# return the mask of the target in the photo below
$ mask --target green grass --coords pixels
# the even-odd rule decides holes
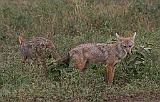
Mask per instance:
[[[114,0],[80,0],[82,1],[74,0],[47,0],[17,1],[8,1],[2,0],[0,4],[0,53],[0,99],[3,101],[22,102],[41,101],[82,101],[86,102],[91,101],[108,101],[111,97],[126,96],[132,96],[133,94],[150,93],[160,94],[160,53],[160,25],[160,4],[159,0],[145,0],[141,1],[137,0],[131,1],[129,0],[122,2]],[[79,44],[86,43],[111,43],[116,41],[115,32],[126,37],[135,32],[136,31],[137,33],[134,49],[136,53],[125,59],[117,65],[115,77],[113,86],[108,86],[106,78],[106,70],[104,65],[93,65],[87,70],[87,74],[84,76],[80,71],[76,70],[73,62],[71,63],[70,68],[60,68],[60,74],[53,70],[49,73],[46,81],[41,75],[44,69],[42,66],[37,67],[32,60],[28,60],[25,66],[21,62],[20,46],[18,40],[18,36],[22,36],[26,40],[33,36],[39,36],[51,39],[56,45],[59,52],[62,57],[66,55],[69,50]],[[148,51],[141,49],[141,45],[145,48],[152,48]],[[52,58],[50,61],[55,62]],[[140,56],[135,58],[134,56]],[[54,65],[50,66],[54,68]]]

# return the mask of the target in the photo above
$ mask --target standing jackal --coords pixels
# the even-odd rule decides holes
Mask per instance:
[[[116,33],[116,35],[118,42],[113,44],[105,44],[101,43],[93,44],[83,44],[79,45],[71,50],[66,57],[62,59],[62,62],[69,66],[70,59],[73,58],[75,60],[76,68],[80,70],[85,74],[87,68],[89,67],[90,63],[101,63],[106,64],[108,75],[108,84],[112,85],[114,76],[115,69],[115,65],[123,59],[126,55],[131,53],[131,50],[134,45],[134,40],[136,35],[136,31],[134,34],[127,38],[124,38],[120,36]]]
[[[56,60],[60,60],[61,58],[59,54],[56,50],[55,46],[51,40],[45,38],[39,37],[34,37],[30,40],[25,42],[22,37],[19,36],[20,48],[22,56],[22,63],[26,63],[25,62],[27,58],[34,59],[36,60],[36,64],[38,64],[38,59],[44,62],[43,63],[43,64],[47,63],[43,61],[45,61],[45,58],[52,58],[52,57],[56,59]],[[46,74],[47,69],[46,67],[45,74]]]

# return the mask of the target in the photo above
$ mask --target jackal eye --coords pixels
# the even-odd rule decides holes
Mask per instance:
[[[132,45],[129,45],[129,47],[132,47]]]
[[[124,48],[128,47],[124,45]]]

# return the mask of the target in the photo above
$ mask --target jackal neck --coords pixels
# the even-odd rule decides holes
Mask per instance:
[[[118,42],[116,43],[119,55],[119,56],[122,60],[125,56],[126,57],[127,54],[126,53],[122,47],[121,48],[121,44],[122,43]]]

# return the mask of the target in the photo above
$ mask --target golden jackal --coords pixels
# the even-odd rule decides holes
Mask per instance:
[[[20,45],[22,57],[22,61],[24,64],[27,58],[36,59],[36,61],[39,57],[42,60],[46,58],[52,58],[52,57],[58,60],[61,58],[59,54],[56,50],[55,46],[52,41],[45,38],[39,37],[34,37],[30,40],[25,42],[22,38],[23,37],[19,37],[19,41],[21,45],[21,47]]]
[[[108,84],[112,85],[114,76],[115,69],[115,65],[123,59],[126,55],[131,53],[131,50],[134,45],[134,40],[136,35],[136,31],[134,34],[127,38],[124,38],[120,36],[116,33],[116,35],[118,42],[113,44],[105,44],[101,43],[93,44],[83,44],[79,45],[71,50],[66,57],[62,59],[62,62],[69,66],[70,59],[73,58],[75,60],[76,68],[80,70],[85,74],[87,68],[89,67],[90,63],[101,63],[106,64],[108,75]]]
[[[34,59],[36,60],[36,64],[38,64],[38,60],[39,58],[42,62],[43,60],[43,65],[46,65],[43,67],[46,67],[45,70],[45,76],[47,72],[46,62],[45,63],[45,58],[52,58],[52,57],[56,59],[56,60],[60,60],[61,58],[59,54],[56,50],[55,46],[51,40],[45,38],[39,37],[34,37],[30,40],[25,42],[22,38],[22,37],[19,36],[20,48],[22,56],[22,63],[26,63],[25,62],[27,58]]]

